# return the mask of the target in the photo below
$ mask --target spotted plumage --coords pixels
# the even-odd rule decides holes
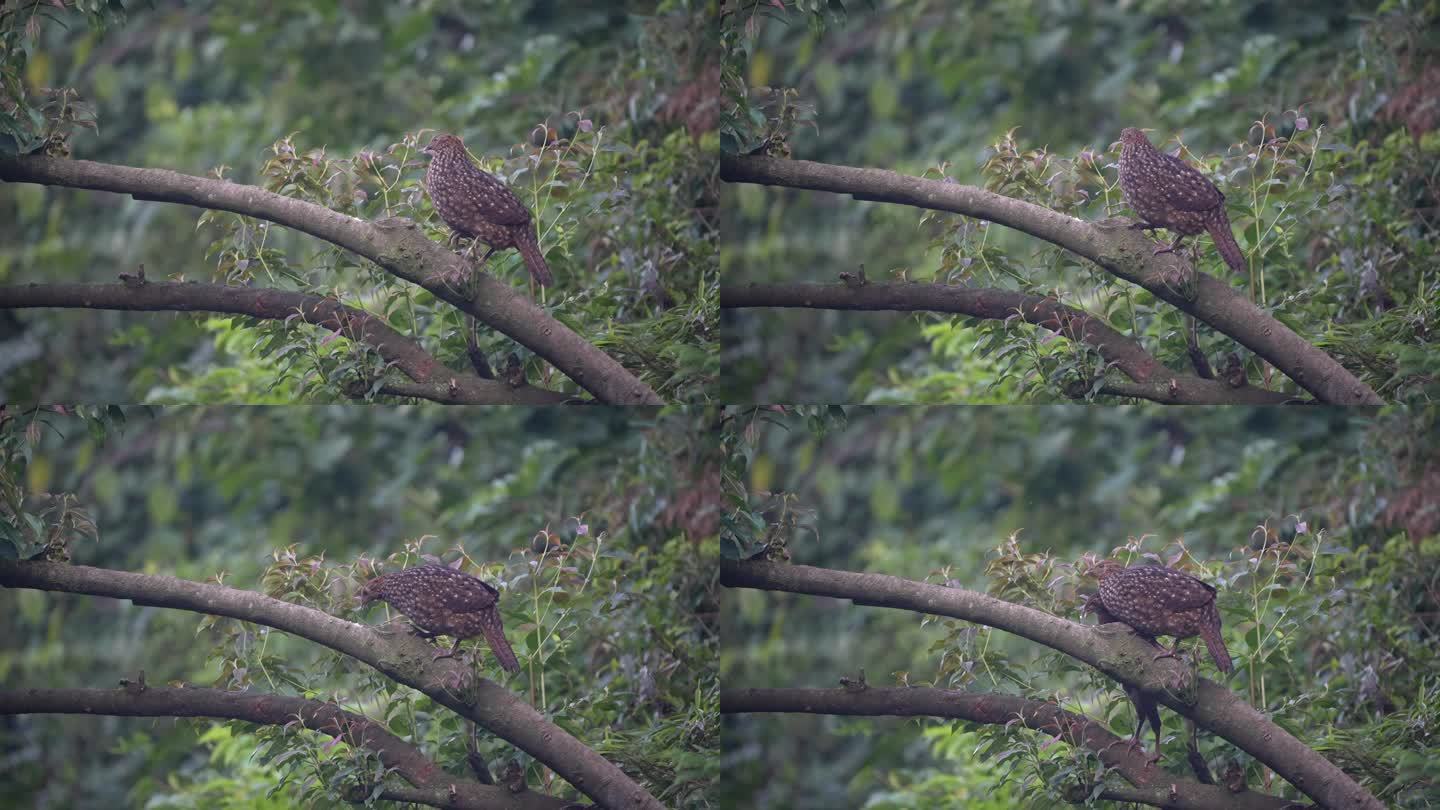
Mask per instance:
[[[1176,639],[1175,648],[1156,657],[1174,656],[1181,640],[1198,635],[1204,642],[1217,667],[1224,673],[1233,673],[1233,664],[1221,636],[1221,621],[1216,604],[1216,589],[1187,574],[1167,567],[1149,566],[1124,567],[1116,561],[1105,560],[1095,567],[1094,573],[1100,583],[1098,599],[1105,615],[1128,625],[1137,633],[1152,641],[1158,636],[1169,635]]]
[[[435,659],[454,655],[463,639],[483,635],[503,668],[511,672],[519,671],[519,663],[505,635],[497,605],[500,592],[478,578],[442,565],[423,565],[379,576],[365,583],[357,593],[358,602],[363,606],[377,600],[385,601],[409,619],[423,636],[449,635],[456,640],[449,651],[437,652]]]
[[[1210,180],[1180,159],[1155,149],[1140,130],[1126,127],[1121,134],[1122,151],[1119,163],[1119,182],[1124,198],[1142,220],[1139,226],[1146,229],[1164,228],[1177,234],[1170,246],[1155,249],[1156,254],[1175,251],[1184,237],[1209,232],[1225,262],[1234,272],[1245,273],[1247,269],[1243,254],[1234,238],[1225,208],[1224,196]]]
[[[457,234],[486,244],[489,248],[481,261],[482,265],[494,251],[515,248],[521,255],[531,275],[542,286],[553,284],[553,277],[538,244],[536,229],[530,212],[516,195],[506,185],[489,173],[478,168],[470,161],[462,141],[454,135],[438,134],[422,151],[431,157],[425,180],[426,189],[439,216]]]

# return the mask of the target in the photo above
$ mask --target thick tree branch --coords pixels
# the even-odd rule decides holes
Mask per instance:
[[[366,663],[393,680],[419,690],[438,703],[475,722],[535,757],[592,799],[608,808],[662,810],[663,806],[618,767],[545,718],[541,713],[493,680],[477,678],[457,659],[433,660],[434,648],[410,633],[379,633],[369,626],[346,621],[314,609],[277,600],[253,592],[156,575],[145,575],[62,563],[0,560],[0,586],[85,594],[130,600],[136,604],[192,611],[266,625],[315,642]],[[463,695],[453,688],[457,682],[463,685]]]
[[[880,688],[869,686],[863,689],[724,689],[721,695],[721,713],[728,714],[762,712],[800,713],[857,716],[923,716],[956,718],[978,723],[1003,726],[1017,720],[1024,726],[1062,739],[1071,745],[1086,748],[1130,783],[1140,787],[1156,785],[1175,786],[1171,801],[1155,806],[1208,810],[1212,808],[1240,808],[1244,810],[1264,810],[1289,806],[1289,801],[1253,792],[1234,794],[1223,788],[1180,779],[1154,766],[1143,751],[1126,746],[1123,741],[1095,720],[1063,710],[1054,704],[998,693],[978,693],[922,687]]]
[[[441,244],[428,240],[410,220],[390,219],[371,222],[344,215],[324,207],[244,185],[158,169],[146,169],[33,155],[0,160],[0,181],[34,183],[128,194],[136,198],[228,211],[267,220],[315,236],[367,258],[395,276],[418,285],[533,350],[602,402],[613,404],[663,404],[658,395],[607,354],[580,337],[514,289],[483,272],[473,273],[471,299],[446,282],[446,271],[472,272],[467,261]]]
[[[399,381],[383,384],[378,393],[400,397],[407,397],[427,400],[442,404],[475,404],[470,400],[471,395],[465,386],[446,381],[406,383]],[[526,404],[580,404],[593,403],[593,400],[581,399],[527,385],[513,389],[504,381],[480,379],[471,372],[467,372],[472,379],[484,384],[490,396],[498,398],[502,395],[497,389],[526,392],[527,397],[534,397]]]
[[[463,797],[445,789],[410,787],[397,784],[386,786],[377,798],[388,801],[422,804],[439,808],[458,810],[470,806],[463,802]],[[529,802],[523,806],[536,808],[536,810],[558,810],[562,808],[590,808],[590,805],[564,802],[553,804],[553,799],[543,794],[526,791],[514,795],[513,802]],[[508,792],[505,787],[495,787],[491,789]],[[505,807],[510,805],[493,804],[486,807]]]
[[[1221,405],[1253,405],[1312,404],[1310,400],[1287,394],[1249,386],[1234,389],[1223,381],[1203,379],[1193,375],[1180,375],[1169,380],[1143,383],[1114,380],[1103,383],[1098,393],[1148,400],[1168,404]]]
[[[912,177],[894,172],[767,157],[721,155],[722,180],[850,194],[857,199],[901,204],[977,217],[1030,234],[1090,260],[1115,275],[1141,287],[1252,349],[1323,403],[1351,405],[1383,405],[1380,397],[1339,363],[1230,288],[1225,282],[1190,268],[1176,253],[1153,256],[1154,243],[1121,219],[1087,222],[1049,209],[970,186]],[[1189,283],[1177,286],[1177,277]]]
[[[1167,690],[1167,680],[1189,676],[1173,659],[1153,660],[1153,647],[1117,623],[1091,628],[1043,612],[967,590],[929,584],[891,576],[765,562],[721,560],[721,583],[726,586],[799,593],[851,600],[858,604],[909,610],[937,616],[948,616],[1004,630],[1050,647],[1090,665],[1118,681],[1152,693],[1156,700],[1242,748],[1323,806],[1381,810],[1382,805],[1347,774],[1221,685],[1202,677],[1194,682],[1195,703],[1187,703]]]
[[[512,808],[516,810],[558,810],[568,802],[539,793],[512,794],[507,790],[446,773],[415,747],[390,733],[383,725],[330,703],[287,696],[197,688],[171,688],[132,684],[119,689],[31,689],[0,690],[0,715],[47,713],[161,717],[204,717],[239,720],[261,725],[284,726],[297,721],[306,728],[344,740],[349,745],[373,750],[384,765],[411,785],[449,794],[453,789],[457,801],[443,806],[474,808]]]
[[[481,379],[471,371],[455,371],[436,360],[419,343],[395,331],[377,315],[341,304],[337,299],[296,292],[200,283],[147,282],[140,284],[33,284],[0,288],[0,309],[39,307],[155,311],[165,310],[222,312],[280,321],[294,317],[369,345],[388,362],[416,383],[431,384],[410,395],[422,397],[425,390],[444,396],[437,401],[461,404],[554,404],[567,400],[564,394],[531,387],[513,388],[501,382]]]

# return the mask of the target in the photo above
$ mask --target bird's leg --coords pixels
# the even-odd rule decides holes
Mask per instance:
[[[1126,746],[1127,750],[1134,752],[1144,750],[1140,740],[1143,732],[1145,721],[1145,717],[1139,706],[1135,706],[1137,718],[1137,726],[1131,738],[1127,741]]]
[[[484,256],[480,260],[476,266],[476,269],[483,267],[486,263],[491,255],[495,252],[496,247],[490,246],[489,247]]]
[[[1178,638],[1172,648],[1167,650],[1157,643],[1157,646],[1161,646],[1162,652],[1154,656],[1153,660],[1159,660],[1162,658],[1182,658],[1179,654],[1180,641]]]
[[[455,656],[462,640],[457,637],[450,651],[438,652],[432,657],[432,661]]]
[[[1157,247],[1152,255],[1157,255],[1165,253],[1175,252],[1181,242],[1185,237],[1185,234],[1178,234],[1169,246],[1158,248]]]
[[[1137,722],[1137,731],[1127,740],[1117,740],[1106,746],[1104,750],[1117,745],[1124,745],[1128,752],[1143,752],[1143,744],[1139,741],[1143,731],[1144,717],[1140,716]],[[1157,743],[1155,753],[1146,757],[1147,763],[1156,763],[1161,757],[1157,732]]]
[[[1137,727],[1131,740],[1132,750],[1143,750],[1140,743],[1146,719],[1145,709],[1137,702],[1135,706],[1137,717]],[[1161,743],[1161,731],[1157,724],[1154,730],[1155,734],[1155,746],[1154,753],[1146,758],[1147,763],[1152,764],[1157,762],[1162,758]],[[1158,712],[1152,719],[1152,725],[1158,721]],[[1148,711],[1157,712],[1152,702]]]
[[[1137,722],[1137,728],[1133,736],[1125,743],[1128,751],[1143,753],[1143,744],[1139,741],[1143,733],[1144,719],[1142,715]],[[1156,732],[1156,747],[1154,753],[1146,756],[1145,761],[1149,764],[1153,764],[1159,761],[1163,757],[1160,748],[1159,732]]]
[[[421,638],[432,642],[442,634],[425,630],[416,625],[411,624],[411,632],[415,635]],[[460,643],[460,639],[456,639],[454,644],[449,651],[439,651],[432,657],[432,661],[437,660],[441,658],[453,656],[458,648]]]

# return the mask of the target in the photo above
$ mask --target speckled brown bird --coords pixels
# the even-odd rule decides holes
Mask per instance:
[[[1246,273],[1247,269],[1243,254],[1234,238],[1225,208],[1225,197],[1207,177],[1178,158],[1155,149],[1139,129],[1127,128],[1121,132],[1122,151],[1119,162],[1119,183],[1125,199],[1142,221],[1137,227],[1149,230],[1164,228],[1177,233],[1170,246],[1156,248],[1155,254],[1175,251],[1184,237],[1209,232],[1226,264],[1235,272]]]
[[[1204,642],[1219,670],[1227,674],[1233,672],[1233,664],[1223,641],[1215,588],[1194,577],[1171,568],[1156,566],[1125,566],[1114,560],[1102,560],[1091,572],[1099,579],[1099,605],[1115,620],[1127,624],[1138,634],[1153,642],[1156,636],[1169,635],[1175,638],[1174,648],[1155,657],[1175,657],[1181,640],[1198,635]]]
[[[536,229],[530,211],[504,183],[472,163],[460,138],[444,133],[436,135],[422,151],[431,157],[425,179],[425,186],[435,208],[443,221],[457,234],[487,245],[488,249],[480,261],[481,266],[495,250],[515,248],[521,255],[532,277],[542,286],[551,286],[553,277],[538,244]]]
[[[483,635],[502,667],[509,672],[519,671],[519,663],[505,635],[497,606],[499,593],[495,588],[478,578],[445,566],[429,564],[382,575],[367,582],[357,591],[357,599],[362,606],[377,600],[385,601],[410,620],[422,636],[433,638],[438,635],[447,635],[456,639],[450,651],[436,652],[435,659],[455,655],[462,640]]]

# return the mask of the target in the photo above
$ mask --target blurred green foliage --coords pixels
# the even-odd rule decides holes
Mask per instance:
[[[378,626],[388,618],[384,608],[355,609],[358,582],[429,555],[464,565],[502,588],[501,611],[524,670],[504,681],[557,723],[625,769],[669,807],[707,807],[718,770],[718,598],[716,587],[719,458],[708,429],[718,416],[704,410],[484,408],[440,409],[335,407],[5,410],[0,425],[5,556],[68,558],[80,564],[222,582]],[[152,684],[176,683],[303,695],[386,720],[445,768],[464,774],[469,727],[446,709],[345,657],[263,626],[93,597],[4,589],[0,601],[11,629],[0,643],[0,678],[11,687],[109,687],[143,669]],[[0,733],[7,801],[33,807],[160,806],[190,807],[343,806],[341,788],[374,772],[375,758],[307,731],[198,720],[176,723],[137,718],[26,715],[9,718]],[[518,755],[534,789],[577,796],[539,764],[481,729],[477,747],[496,772]],[[99,530],[64,520],[52,506],[62,498]],[[501,677],[490,656],[479,653],[487,677]]]
[[[22,117],[3,152],[46,150],[99,161],[217,176],[306,200],[367,220],[401,215],[422,222],[433,238],[447,237],[420,185],[425,161],[416,151],[436,130],[457,133],[486,168],[502,174],[532,209],[559,284],[538,300],[560,320],[616,357],[668,400],[704,400],[717,373],[717,287],[715,50],[708,0],[670,0],[582,5],[533,0],[462,4],[431,0],[408,4],[320,2],[284,10],[262,3],[83,3],[67,10],[28,1],[0,16],[0,33],[8,47],[0,66],[7,106]],[[185,279],[303,290],[382,314],[444,361],[464,368],[467,326],[453,309],[327,243],[249,218],[82,191],[7,184],[0,195],[0,283],[109,280],[142,264],[151,280]],[[0,314],[0,364],[7,399],[49,402],[251,402],[344,400],[347,382],[374,380],[385,366],[373,352],[310,327],[211,315],[34,310]],[[42,110],[50,86],[71,88],[67,103],[92,105],[98,134],[62,125],[66,110]],[[576,387],[522,348],[531,382],[571,391]],[[482,328],[477,341],[498,367],[517,346],[501,334]],[[517,254],[493,256],[487,271],[524,285]]]
[[[1395,807],[1427,807],[1440,797],[1421,762],[1434,762],[1439,635],[1434,577],[1440,566],[1440,468],[1435,411],[1191,407],[1181,412],[1075,406],[1020,408],[800,408],[727,410],[724,484],[730,508],[722,528],[722,553],[955,584],[1082,622],[1079,599],[1094,589],[1073,564],[1087,554],[1181,566],[1218,586],[1227,643],[1240,671],[1226,683]],[[1030,731],[953,721],[743,713],[723,718],[727,774],[720,801],[728,806],[847,807],[956,807],[1061,806],[1066,787],[1091,785],[1103,769],[1093,757]],[[872,686],[923,685],[1049,700],[1107,722],[1118,735],[1129,736],[1135,717],[1119,687],[1086,666],[1027,641],[969,623],[792,594],[728,588],[723,594],[722,682],[728,687],[832,687],[863,669]],[[1200,733],[1201,750],[1217,774],[1235,757],[1253,787],[1280,792],[1284,781],[1212,734]],[[1186,775],[1184,724],[1162,708],[1167,738],[1162,766]]]
[[[894,171],[975,185],[1090,220],[1130,214],[1115,185],[1118,131],[1126,126],[1148,127],[1155,143],[1200,164],[1225,192],[1232,225],[1252,270],[1243,282],[1225,269],[1207,238],[1199,240],[1198,269],[1241,284],[1266,310],[1333,355],[1389,400],[1429,401],[1438,369],[1429,345],[1440,317],[1440,255],[1434,218],[1440,117],[1433,108],[1437,9],[1432,2],[1346,2],[1297,9],[1270,2],[1082,4],[907,2],[773,4],[726,2],[723,148]],[[1185,370],[1183,319],[1171,307],[1052,246],[986,222],[823,193],[738,184],[723,188],[726,284],[826,281],[862,265],[873,280],[910,279],[1056,295],[1136,337],[1172,367]],[[1095,353],[1022,323],[983,322],[950,315],[755,308],[723,312],[725,402],[1052,402],[1103,372]],[[1293,390],[1272,368],[1242,351],[1252,383]],[[1202,326],[1201,346],[1218,368],[1234,343]]]

